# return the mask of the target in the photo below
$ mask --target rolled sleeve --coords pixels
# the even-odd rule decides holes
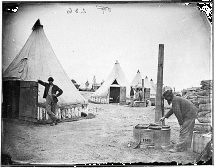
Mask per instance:
[[[172,109],[170,110],[169,110],[165,116],[165,118],[169,118],[173,113],[173,109]]]

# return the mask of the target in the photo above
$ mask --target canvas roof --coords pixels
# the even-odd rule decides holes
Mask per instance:
[[[58,98],[59,100],[58,105],[63,106],[68,106],[76,104],[86,104],[87,100],[81,95],[74,85],[71,80],[66,73],[59,62],[44,32],[43,27],[40,23],[39,18],[34,25],[32,29],[33,30],[27,41],[21,50],[5,71],[3,74],[3,77],[14,78],[25,81],[36,81],[39,79],[47,83],[47,80],[51,75],[54,79],[54,84],[58,85],[63,91],[63,94]],[[44,86],[39,85],[39,92],[38,103],[45,103],[45,99],[42,98],[44,90]]]
[[[150,81],[149,82],[147,75],[144,80],[144,87],[146,88],[150,88],[150,94],[154,95],[155,97],[156,91],[154,87],[153,87]]]
[[[132,87],[142,87],[142,76],[139,70],[138,70],[131,84]]]
[[[98,90],[93,94],[93,96],[102,97],[106,97],[108,95],[108,91],[110,87],[113,83],[116,79],[116,81],[118,84],[118,86],[122,86],[126,87],[126,96],[129,97],[130,91],[130,85],[127,79],[124,74],[120,65],[117,60],[116,62],[113,67],[113,68],[108,77]]]
[[[154,90],[156,91],[156,85],[154,83],[152,79],[151,78],[150,83],[151,85]]]

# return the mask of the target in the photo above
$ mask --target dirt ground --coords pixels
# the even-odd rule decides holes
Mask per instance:
[[[198,154],[189,151],[176,153],[171,153],[167,150],[171,148],[163,149],[142,149],[140,148],[134,149],[132,145],[134,144],[133,133],[133,127],[138,124],[146,124],[154,122],[155,111],[153,106],[149,107],[129,107],[125,105],[109,104],[95,104],[89,103],[89,113],[93,113],[97,117],[90,119],[82,119],[78,121],[68,122],[62,122],[55,126],[28,123],[22,121],[5,119],[2,123],[3,127],[2,146],[2,151],[11,155],[14,160],[22,161],[34,164],[69,164],[108,163],[131,163],[135,164],[140,162],[144,163],[163,162],[175,162],[183,164],[193,163]],[[167,119],[165,124],[171,126],[171,146],[175,145],[178,139],[179,131],[179,125],[174,115]]]

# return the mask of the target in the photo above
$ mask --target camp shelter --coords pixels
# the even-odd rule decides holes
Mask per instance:
[[[149,81],[147,75],[144,80],[142,80],[142,76],[139,70],[138,69],[137,73],[134,78],[131,84],[131,85],[133,88],[137,88],[140,87],[140,88],[144,87],[144,100],[149,99],[151,99],[149,100],[153,103],[151,104],[155,104],[156,88],[154,84],[152,78],[149,83]],[[142,87],[142,81],[144,81],[144,85]]]
[[[138,70],[132,82],[131,81],[131,85],[133,88],[142,87],[142,76],[139,70]]]
[[[147,75],[144,80],[144,88],[147,90],[149,90],[149,95],[150,96],[146,95],[146,99],[150,99],[152,105],[156,105],[155,104],[156,93],[155,86],[153,86],[152,82],[148,80],[148,79]]]
[[[78,91],[75,87],[71,80],[63,69],[56,56],[47,38],[43,29],[43,25],[40,24],[40,20],[38,19],[32,28],[32,32],[21,50],[5,71],[3,74],[3,97],[4,113],[3,111],[5,117],[10,117],[34,121],[43,120],[47,120],[48,116],[45,111],[45,100],[43,97],[44,90],[44,86],[38,85],[37,80],[39,79],[45,82],[49,82],[47,80],[50,76],[54,78],[54,84],[59,86],[63,90],[63,94],[59,97],[58,107],[56,113],[59,118],[67,118],[73,116],[78,116],[80,111],[86,111],[88,102]],[[7,114],[7,112],[11,110],[11,107],[15,114]],[[11,104],[11,99],[14,99]],[[17,87],[12,87],[15,85]]]
[[[155,105],[156,91],[156,87],[152,79],[150,81],[150,87],[151,85],[150,92],[150,97],[151,105]]]
[[[113,68],[108,77],[98,90],[91,96],[91,100],[92,102],[101,103],[115,103],[126,104],[126,98],[130,97],[129,96],[130,90],[130,86],[118,61],[116,61]]]
[[[156,86],[153,81],[151,78],[150,83],[152,87],[155,91],[156,93]]]

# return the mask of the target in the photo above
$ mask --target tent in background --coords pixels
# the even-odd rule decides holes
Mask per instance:
[[[47,83],[47,80],[51,75],[54,79],[54,84],[58,85],[63,91],[63,94],[59,98],[58,106],[62,109],[69,108],[74,108],[79,106],[83,107],[87,107],[87,101],[78,91],[66,73],[63,69],[56,56],[45,34],[43,29],[43,25],[40,24],[39,18],[34,25],[32,29],[33,30],[27,41],[19,53],[11,63],[8,67],[3,74],[4,81],[20,81],[20,89],[24,90],[24,92],[20,91],[20,102],[19,108],[24,103],[29,104],[24,108],[29,108],[37,105],[41,107],[45,107],[45,100],[43,97],[44,90],[44,86],[37,85],[36,81],[39,79]],[[33,96],[35,100],[30,101]],[[38,91],[34,93],[32,92],[34,91],[38,89]],[[38,97],[34,96],[38,94]],[[35,115],[33,118],[35,119]]]
[[[144,80],[144,99],[150,99],[151,103],[154,104],[155,104],[156,90],[156,86],[154,84],[152,78],[149,82],[147,75]],[[141,87],[142,89],[142,76],[139,70],[138,69],[137,73],[132,82],[131,85],[132,86],[135,88],[137,87]]]
[[[131,85],[133,88],[142,87],[142,76],[139,70],[138,69],[137,73],[134,78],[131,84]]]
[[[116,61],[112,70],[108,77],[98,90],[91,96],[91,100],[92,102],[103,103],[118,103],[125,104],[126,102],[126,96],[127,98],[129,97],[130,89],[130,85],[126,78],[118,61]]]
[[[154,90],[156,91],[156,85],[154,83],[152,79],[151,78],[150,83],[151,85]]]
[[[155,105],[156,91],[155,86],[153,86],[151,81],[149,82],[147,75],[144,80],[144,87],[148,89],[150,89],[150,100],[152,105]]]

